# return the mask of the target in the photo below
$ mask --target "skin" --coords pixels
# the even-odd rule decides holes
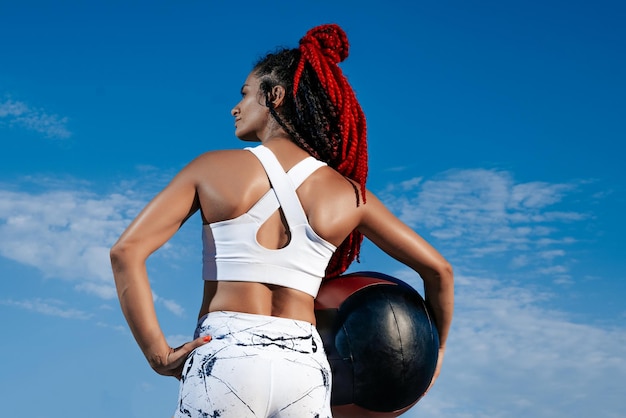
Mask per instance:
[[[169,346],[158,323],[146,268],[146,259],[170,239],[187,219],[199,209],[204,224],[235,218],[249,210],[271,186],[260,163],[252,153],[244,150],[228,150],[205,153],[191,162],[147,205],[122,234],[111,250],[112,267],[121,307],[136,340],[152,368],[159,374],[180,378],[183,364],[189,353],[208,341],[200,337],[174,349]],[[416,271],[424,281],[426,299],[432,308],[440,335],[440,354],[433,383],[439,374],[453,313],[453,273],[450,264],[428,243],[389,211],[374,194],[368,191],[365,204],[356,205],[353,185],[348,180],[330,167],[322,167],[316,171],[298,188],[297,193],[311,225],[318,235],[337,246],[356,228],[389,255]],[[291,318],[315,323],[314,300],[310,295],[291,288],[252,282],[206,281],[199,317],[208,312],[224,310]],[[293,143],[287,134],[273,119],[258,91],[259,80],[251,73],[242,88],[242,100],[230,111],[235,119],[235,134],[242,140],[260,142],[272,150],[286,171],[309,155]],[[287,227],[279,210],[262,225],[257,235],[258,242],[267,248],[278,249],[288,244]],[[272,93],[272,102],[279,113],[285,90],[278,85]]]

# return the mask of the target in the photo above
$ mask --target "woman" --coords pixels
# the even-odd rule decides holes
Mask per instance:
[[[111,249],[111,258],[120,304],[135,338],[152,368],[160,374],[178,377],[181,381],[176,417],[218,416],[223,417],[330,417],[330,369],[315,327],[314,300],[323,277],[340,275],[357,256],[364,235],[391,256],[415,270],[424,279],[426,299],[433,309],[441,344],[435,379],[439,374],[453,311],[453,277],[450,265],[434,248],[389,212],[365,186],[367,167],[364,116],[351,88],[337,65],[349,55],[346,33],[336,25],[323,25],[308,31],[297,49],[285,49],[268,55],[255,66],[241,89],[242,99],[232,110],[237,138],[262,144],[254,148],[204,153],[190,163],[141,212]],[[166,242],[191,215],[199,210],[203,221],[204,261],[204,292],[195,339],[175,349],[169,346],[158,324],[145,265],[146,258]]]

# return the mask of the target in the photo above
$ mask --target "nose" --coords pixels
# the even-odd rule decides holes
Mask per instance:
[[[234,118],[235,117],[239,114],[239,110],[237,106],[236,106],[232,109],[231,110],[231,114]]]

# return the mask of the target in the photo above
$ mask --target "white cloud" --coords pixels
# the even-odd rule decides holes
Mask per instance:
[[[20,102],[15,102],[7,99],[4,103],[0,103],[0,118],[9,117],[16,117],[28,112],[28,107],[24,103]]]
[[[113,325],[100,321],[95,323],[97,326],[103,328],[110,329],[125,335],[130,335],[130,331],[128,327],[129,326],[117,325]]]
[[[617,417],[622,405],[621,383],[626,377],[626,331],[622,329],[608,329],[574,322],[565,313],[550,310],[550,302],[555,295],[533,291],[527,288],[505,285],[498,280],[458,275],[457,280],[455,319],[450,335],[441,378],[430,393],[413,409],[407,413],[406,417],[459,418],[497,417],[504,418],[526,416],[541,418],[568,416],[588,416]],[[397,272],[400,277],[407,273]]]
[[[101,283],[88,282],[84,282],[78,283],[75,287],[76,290],[94,295],[103,299],[108,300],[117,299],[117,294],[116,289],[114,285],[111,280],[111,282]]]
[[[106,297],[112,297],[111,288],[112,277],[108,255],[108,250],[128,223],[128,212],[137,213],[141,203],[122,195],[116,194],[97,196],[92,193],[83,191],[51,191],[38,194],[5,190],[0,190],[0,255],[26,265],[39,269],[44,277],[57,278],[78,282],[79,288]]]
[[[560,201],[565,193],[572,190],[575,186],[568,184],[551,184],[544,182],[531,182],[514,185],[511,188],[508,206],[514,208],[536,208],[540,209]]]
[[[5,119],[9,126],[17,126],[43,134],[46,138],[66,139],[70,137],[72,133],[67,129],[68,118],[48,113],[42,109],[33,108],[22,102],[8,99],[0,103],[0,123]]]
[[[529,235],[542,235],[551,232],[540,223],[550,221],[580,220],[586,218],[587,214],[570,211],[549,211],[549,207],[561,201],[567,192],[575,189],[575,184],[551,184],[540,182],[516,184],[509,173],[491,170],[475,169],[475,170],[448,171],[436,179],[424,181],[420,179],[402,182],[399,188],[390,188],[384,192],[382,196],[391,208],[395,210],[404,221],[412,225],[423,225],[443,235],[453,237],[462,236],[477,241],[529,242]]]
[[[420,231],[425,230],[434,238],[445,243],[445,248],[456,252],[455,257],[466,260],[474,258],[496,257],[509,258],[508,265],[515,268],[530,267],[541,268],[544,274],[554,273],[546,268],[557,257],[566,257],[566,246],[577,243],[578,239],[565,226],[588,219],[592,216],[581,210],[567,210],[574,205],[567,206],[567,198],[578,192],[582,183],[565,183],[553,184],[541,182],[516,183],[511,173],[496,170],[475,169],[448,171],[432,179],[418,178],[390,186],[381,193],[381,198],[403,221]],[[559,273],[566,273],[566,264],[559,266]]]
[[[170,312],[179,317],[184,317],[184,308],[179,304],[173,300],[164,298],[160,296],[153,292],[153,301],[157,304],[164,306]]]
[[[132,219],[141,209],[147,200],[142,193],[130,190],[125,194],[114,193],[101,195],[82,190],[50,190],[41,194],[0,189],[0,256],[38,269],[45,278],[61,279],[72,284],[75,290],[93,295],[101,299],[112,300],[117,298],[109,258],[109,249]],[[184,309],[177,301],[154,295],[154,302],[176,316],[183,317],[185,313]],[[176,260],[177,256],[164,246],[164,258]],[[60,185],[53,181],[55,188]]]
[[[581,202],[592,200],[594,195],[579,199],[586,183],[551,184],[543,182],[517,184],[509,173],[489,170],[448,171],[435,179],[415,182],[411,190],[405,187],[409,182],[387,188],[380,196],[404,220],[419,231],[425,231],[437,240],[441,248],[453,252],[456,275],[456,296],[455,317],[450,334],[442,375],[434,389],[415,407],[406,414],[407,418],[427,416],[434,418],[492,418],[588,416],[622,417],[623,403],[621,384],[626,378],[626,331],[623,327],[610,328],[576,322],[579,312],[571,314],[551,308],[561,301],[563,286],[572,286],[586,278],[574,276],[572,265],[578,262],[571,247],[586,239],[580,221],[594,219]],[[551,278],[550,284],[560,284],[559,290],[552,290],[542,281],[517,281],[515,272],[523,269]],[[413,272],[402,270],[393,274],[420,289],[422,284]],[[494,263],[497,257],[507,261],[503,264]]]
[[[166,339],[168,343],[171,347],[178,347],[192,340],[192,336],[179,334],[175,334],[177,335],[172,335],[166,336]]]
[[[68,319],[88,319],[92,317],[92,315],[83,311],[65,307],[64,303],[60,301],[51,299],[38,299],[26,300],[14,300],[10,299],[0,300],[0,305],[15,307],[35,312],[43,315],[60,317]]]

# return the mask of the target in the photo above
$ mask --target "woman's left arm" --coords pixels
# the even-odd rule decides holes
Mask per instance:
[[[189,352],[206,342],[200,338],[175,349],[169,346],[158,322],[146,268],[146,261],[149,256],[171,238],[180,227],[199,207],[197,196],[193,162],[186,167],[144,208],[123,233],[111,249],[110,254],[114,278],[122,311],[139,346],[151,366],[157,373],[179,377],[182,366]]]
[[[366,205],[362,205],[361,210],[363,214],[359,230],[375,244],[388,254],[417,272],[424,281],[425,298],[433,312],[439,335],[440,348],[438,360],[431,386],[438,376],[441,369],[448,335],[452,320],[454,308],[454,281],[452,267],[444,257],[424,239],[390,212],[372,193],[368,192]]]

